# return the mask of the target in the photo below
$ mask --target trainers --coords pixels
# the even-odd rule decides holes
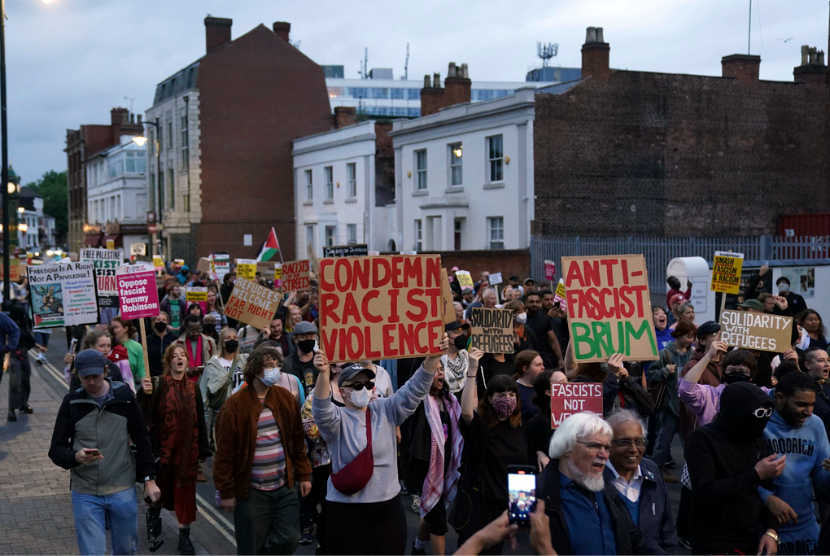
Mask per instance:
[[[678,478],[672,474],[669,470],[664,467],[661,467],[661,471],[663,478],[666,483],[676,483],[678,482]]]
[[[35,358],[36,362],[39,364],[43,364],[48,361],[47,360],[44,354],[41,351]]]
[[[20,411],[26,414],[33,414],[33,408],[27,404],[19,407]]]
[[[316,527],[312,522],[312,524],[304,528],[302,532],[302,536],[299,544],[303,545],[307,545],[313,542]]]
[[[411,509],[414,513],[419,514],[420,512],[420,506],[421,502],[420,497],[419,495],[412,494],[411,496],[410,494],[411,502]]]
[[[423,549],[417,550],[415,541],[413,541],[411,554],[414,556],[418,556],[425,555],[427,554],[425,550]]]

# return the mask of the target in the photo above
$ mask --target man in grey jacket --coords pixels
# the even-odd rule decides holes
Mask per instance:
[[[77,538],[81,554],[106,554],[105,516],[109,518],[113,554],[134,554],[137,544],[136,477],[143,478],[145,496],[154,501],[160,500],[160,492],[155,483],[155,470],[148,429],[137,401],[128,385],[106,378],[107,358],[97,350],[87,349],[76,356],[74,365],[83,386],[66,395],[60,408],[54,428],[49,457],[56,465],[71,471],[71,490]],[[131,439],[137,450],[137,457],[133,456],[129,443]]]

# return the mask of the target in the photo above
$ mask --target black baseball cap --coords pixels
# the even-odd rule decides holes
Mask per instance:
[[[716,333],[721,330],[720,326],[717,322],[713,321],[707,321],[699,326],[697,330],[697,337],[702,338],[710,335]]]

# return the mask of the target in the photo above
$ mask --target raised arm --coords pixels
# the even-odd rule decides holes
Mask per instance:
[[[575,361],[573,351],[573,345],[571,340],[569,340],[565,353],[564,358],[564,371],[570,382],[575,376],[578,368],[578,363]]]
[[[725,353],[728,348],[725,342],[720,341],[720,332],[717,338],[709,347],[706,353],[686,374],[683,378],[686,382],[694,384],[698,383],[703,373],[706,369],[710,361],[715,357],[718,352]]]
[[[462,416],[465,422],[469,425],[473,420],[475,409],[478,404],[476,382],[476,376],[479,369],[479,362],[484,353],[479,348],[473,348],[469,350],[469,362],[466,381],[463,389],[461,402]]]

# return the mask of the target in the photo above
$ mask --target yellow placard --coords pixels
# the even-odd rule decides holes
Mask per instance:
[[[456,271],[455,275],[461,288],[474,288],[474,283],[471,274],[467,271],[458,270],[460,271]]]
[[[720,252],[715,252],[714,261],[712,272],[711,291],[730,294],[738,294],[740,290],[741,274],[744,256],[742,253]]]
[[[110,239],[107,239],[106,242],[106,249],[113,250],[115,249],[115,244],[114,240]]]
[[[236,271],[238,276],[246,279],[253,280],[255,277],[257,269],[257,260],[240,259],[236,259],[236,263],[237,267]]]
[[[153,265],[155,269],[160,269],[164,267],[164,261],[163,257],[159,256],[154,256],[153,259]]]

